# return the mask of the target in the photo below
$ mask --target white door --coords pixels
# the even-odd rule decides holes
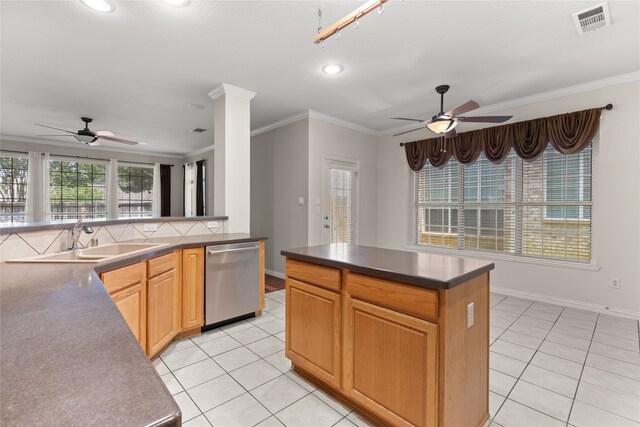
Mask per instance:
[[[357,163],[327,159],[324,160],[324,168],[323,215],[323,243],[357,243],[357,185],[358,167]]]

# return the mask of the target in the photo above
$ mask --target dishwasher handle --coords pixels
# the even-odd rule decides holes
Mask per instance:
[[[233,249],[217,250],[208,250],[208,254],[211,255],[229,253],[238,252],[242,252],[258,250],[260,248],[256,246],[252,247],[240,248]]]

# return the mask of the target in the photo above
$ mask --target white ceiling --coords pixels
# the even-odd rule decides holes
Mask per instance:
[[[117,1],[115,14],[95,13],[77,1],[1,1],[1,134],[31,138],[48,131],[31,124],[36,121],[70,129],[81,128],[80,115],[94,117],[93,130],[110,130],[121,136],[135,137],[147,143],[136,149],[168,153],[187,153],[212,144],[213,133],[191,134],[186,131],[194,127],[213,128],[212,102],[206,94],[223,82],[258,92],[251,105],[252,130],[305,110],[314,110],[376,130],[392,129],[404,123],[387,119],[396,116],[427,118],[439,111],[438,98],[432,88],[445,82],[453,87],[445,99],[445,110],[473,98],[484,106],[625,73],[640,70],[640,2],[609,1],[613,25],[598,32],[578,37],[570,14],[598,3],[594,1],[429,2],[409,1],[387,3],[384,14],[373,13],[362,20],[359,29],[345,29],[340,40],[329,40],[324,49],[310,42],[316,31],[318,6],[323,9],[323,26],[328,26],[363,2],[275,1],[193,1],[184,9],[153,1]],[[340,76],[326,76],[320,70],[323,64],[336,61],[346,68]],[[187,103],[203,104],[204,110],[188,109]]]

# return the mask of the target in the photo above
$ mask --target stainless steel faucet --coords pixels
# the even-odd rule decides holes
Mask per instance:
[[[73,250],[79,249],[79,239],[83,230],[86,234],[91,234],[94,232],[93,228],[86,224],[82,224],[80,219],[70,230],[71,243],[68,249]]]

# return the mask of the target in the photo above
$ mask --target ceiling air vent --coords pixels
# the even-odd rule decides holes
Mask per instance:
[[[606,2],[599,5],[583,10],[572,15],[578,34],[581,35],[598,30],[604,27],[611,25],[611,20],[607,3]]]
[[[188,131],[191,133],[204,133],[208,130],[201,128],[195,128]]]

